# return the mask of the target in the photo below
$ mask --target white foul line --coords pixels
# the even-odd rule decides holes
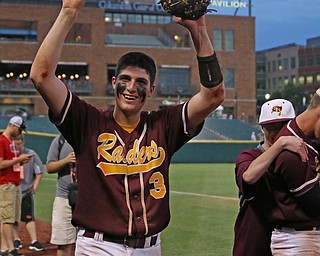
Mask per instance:
[[[211,195],[206,194],[202,194],[187,192],[171,191],[171,193],[175,194],[188,195],[201,197],[205,197],[219,199],[234,201],[238,201],[239,199],[237,198],[227,197]]]

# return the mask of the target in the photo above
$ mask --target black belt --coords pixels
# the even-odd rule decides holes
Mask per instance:
[[[133,248],[142,248],[154,246],[156,244],[158,235],[157,235],[150,237],[150,244],[145,245],[146,237],[137,237],[125,236],[127,237],[120,236],[116,236],[103,233],[103,239],[104,241],[122,244],[125,246]],[[84,237],[93,238],[95,237],[95,231],[87,230],[86,229],[83,235]]]
[[[277,227],[276,229],[284,231],[291,231],[289,230],[296,231],[319,231],[320,229],[320,227],[296,227],[298,228],[292,227]]]

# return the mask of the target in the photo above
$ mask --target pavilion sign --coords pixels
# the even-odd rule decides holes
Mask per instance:
[[[137,1],[136,1],[132,3],[126,3],[124,2],[120,3],[116,3],[112,1],[100,0],[98,3],[98,7],[102,9],[109,10],[116,10],[137,11],[141,11],[146,12],[144,11],[157,12],[163,12],[162,6],[159,4],[142,4]],[[249,5],[245,2],[239,1],[228,1],[212,0],[210,5],[217,8],[247,8],[248,6]]]

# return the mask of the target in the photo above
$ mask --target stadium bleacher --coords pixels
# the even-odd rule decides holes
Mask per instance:
[[[261,133],[261,132],[258,126],[254,126],[237,119],[220,119],[209,117],[205,120],[204,126],[200,134],[193,139],[196,140],[251,140],[251,134],[253,131],[257,134]]]

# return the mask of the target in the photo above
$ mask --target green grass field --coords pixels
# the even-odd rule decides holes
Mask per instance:
[[[226,256],[231,255],[233,240],[233,226],[238,210],[237,189],[235,183],[233,164],[172,164],[170,170],[170,188],[171,220],[167,229],[162,232],[162,247],[164,256],[208,256],[206,255]],[[52,175],[46,174],[39,186],[36,196],[36,217],[50,223],[51,219],[52,204],[55,193],[56,175]]]

